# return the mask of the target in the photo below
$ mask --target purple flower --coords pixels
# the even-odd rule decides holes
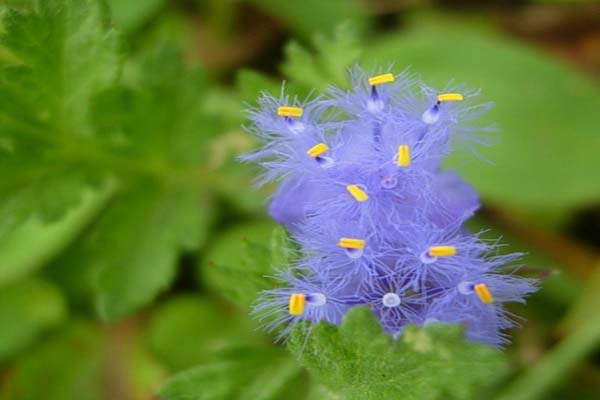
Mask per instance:
[[[278,339],[283,339],[294,325],[299,321],[304,320],[316,323],[324,321],[339,325],[343,316],[353,305],[358,304],[358,298],[348,291],[349,285],[334,279],[320,279],[314,276],[300,278],[289,272],[282,272],[276,279],[282,282],[285,286],[279,289],[268,290],[261,293],[259,300],[253,311],[268,332],[283,328],[278,334]],[[299,300],[302,313],[294,313],[291,303],[296,296]]]
[[[384,330],[397,338],[407,324],[423,325],[435,321],[464,324],[469,339],[501,346],[508,341],[504,330],[516,324],[503,306],[504,302],[522,302],[525,296],[535,290],[535,282],[503,271],[518,258],[519,254],[497,255],[499,244],[487,242],[464,229],[464,223],[480,207],[476,191],[454,173],[440,170],[442,159],[457,147],[469,148],[471,144],[486,143],[475,135],[478,130],[467,123],[488,109],[491,105],[471,103],[478,93],[455,85],[438,92],[405,72],[397,76],[387,73],[370,77],[357,67],[351,73],[353,91],[332,88],[325,96],[301,102],[282,93],[278,99],[263,92],[258,108],[249,111],[249,131],[262,146],[242,159],[262,165],[264,172],[258,180],[258,185],[275,180],[281,183],[270,204],[269,211],[273,218],[286,226],[301,249],[301,259],[277,277],[279,288],[263,292],[253,311],[269,330],[280,328],[279,337],[284,338],[292,325],[299,321],[340,323],[342,317],[353,306],[363,304],[370,306],[379,319]]]

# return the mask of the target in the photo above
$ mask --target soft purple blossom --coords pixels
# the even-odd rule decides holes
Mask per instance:
[[[441,161],[456,148],[470,148],[470,144],[485,144],[469,121],[486,111],[491,104],[475,104],[472,99],[479,93],[459,86],[449,86],[438,92],[407,73],[381,75],[378,83],[358,68],[351,71],[352,91],[332,87],[326,95],[302,102],[283,93],[277,99],[264,92],[257,108],[249,110],[249,131],[261,145],[257,151],[243,157],[244,161],[259,163],[264,171],[256,183],[279,181],[281,186],[272,197],[269,212],[276,221],[286,226],[301,249],[300,259],[277,277],[281,287],[263,292],[253,311],[269,329],[278,329],[282,339],[297,321],[340,323],[344,314],[355,305],[368,305],[379,319],[384,330],[397,338],[408,324],[424,325],[435,321],[464,324],[468,339],[499,345],[507,343],[505,330],[515,325],[514,319],[503,307],[503,302],[522,302],[525,296],[535,290],[535,282],[513,274],[510,266],[519,254],[498,255],[499,243],[482,240],[480,235],[468,232],[463,223],[481,206],[476,191],[455,173],[441,170]],[[279,107],[296,107],[290,111]]]

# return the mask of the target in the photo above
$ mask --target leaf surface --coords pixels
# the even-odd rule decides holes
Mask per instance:
[[[219,357],[219,361],[202,364],[177,374],[167,381],[160,391],[160,396],[169,400],[278,400],[284,398],[294,400],[301,400],[304,395],[302,370],[295,360],[291,359],[282,349],[271,347],[238,347],[223,352]]]
[[[389,399],[397,398],[421,400],[434,399],[471,399],[482,387],[498,378],[505,370],[504,357],[501,351],[485,345],[465,342],[460,327],[433,323],[423,330],[410,325],[396,341],[381,331],[381,327],[370,310],[364,307],[356,307],[347,314],[339,328],[326,323],[314,325],[306,339],[306,325],[299,324],[293,329],[289,342],[289,347],[313,377],[341,398],[350,400]]]
[[[32,279],[19,282],[3,287],[0,291],[0,331],[0,361],[8,358],[32,343],[46,330],[57,325],[66,318],[67,306],[61,292],[54,286],[45,281]]]
[[[231,228],[216,236],[215,241],[209,249],[198,269],[200,279],[221,295],[245,309],[256,299],[260,290],[268,288],[270,284],[266,276],[273,275],[273,262],[270,244],[271,237],[275,224],[267,221],[263,222],[256,222],[238,225]],[[275,262],[281,262],[282,254],[285,250],[279,250],[275,255]]]

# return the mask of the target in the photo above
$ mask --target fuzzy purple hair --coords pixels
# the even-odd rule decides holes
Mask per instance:
[[[276,221],[285,225],[301,248],[300,260],[278,276],[282,287],[263,292],[253,310],[269,329],[280,329],[280,337],[285,337],[291,326],[301,320],[339,324],[344,314],[355,305],[368,304],[379,319],[384,330],[397,338],[407,324],[423,325],[435,321],[465,324],[467,339],[498,345],[506,344],[508,340],[504,330],[516,324],[503,306],[503,302],[523,302],[524,297],[535,290],[535,281],[515,276],[507,266],[518,258],[519,254],[497,255],[498,243],[488,243],[462,226],[479,207],[479,198],[475,190],[454,173],[440,170],[440,163],[456,143],[482,142],[473,135],[476,130],[464,123],[488,110],[491,104],[471,104],[478,92],[451,86],[439,92],[406,73],[394,76],[391,72],[371,77],[356,67],[351,74],[353,91],[333,87],[326,96],[302,102],[282,94],[278,99],[264,92],[257,108],[249,111],[249,131],[263,147],[241,159],[262,165],[264,173],[258,180],[258,185],[277,180],[281,183],[270,204],[269,212]]]

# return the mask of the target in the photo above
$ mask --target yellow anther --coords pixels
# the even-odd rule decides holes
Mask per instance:
[[[432,257],[447,257],[456,255],[457,250],[455,246],[431,246],[428,250],[428,255]]]
[[[299,107],[295,107],[281,106],[283,107],[278,107],[277,112],[278,116],[291,117],[301,117],[303,114],[303,109]]]
[[[308,155],[314,158],[321,156],[323,154],[329,150],[329,148],[326,144],[322,143],[320,143],[310,148],[307,152]]]
[[[462,94],[456,93],[446,93],[442,94],[439,94],[437,97],[438,101],[442,102],[453,101],[461,101],[464,99]]]
[[[360,239],[350,238],[340,238],[338,243],[336,244],[340,247],[348,249],[364,249],[365,247],[365,241]]]
[[[489,304],[494,302],[494,299],[486,284],[482,283],[474,285],[474,290],[477,295],[481,301],[485,304]]]
[[[289,305],[289,314],[292,315],[301,315],[303,314],[306,303],[306,295],[302,294],[295,293],[290,296]]]
[[[403,167],[407,167],[409,166],[411,162],[410,149],[408,145],[401,145],[398,147],[397,164],[398,166]]]
[[[358,186],[356,185],[347,185],[346,188],[351,195],[353,196],[356,201],[361,202],[367,201],[369,197],[367,193]]]
[[[393,82],[395,79],[393,74],[391,73],[388,73],[384,74],[371,77],[368,80],[369,85],[374,86],[379,85],[384,83]]]

